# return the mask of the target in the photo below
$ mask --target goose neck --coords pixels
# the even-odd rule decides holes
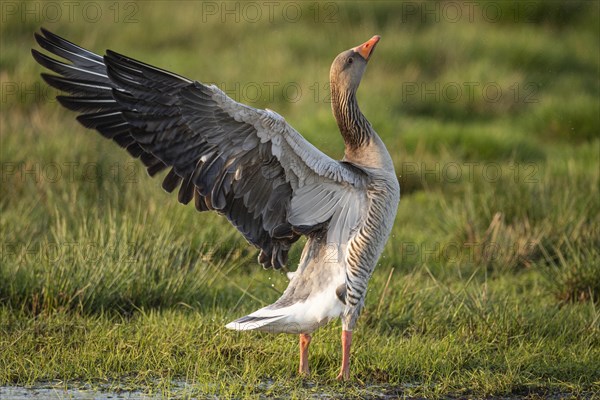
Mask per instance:
[[[358,105],[356,97],[356,89],[341,90],[332,81],[331,90],[332,110],[338,125],[340,132],[344,139],[347,149],[354,149],[368,145],[373,133],[371,125],[362,113]]]

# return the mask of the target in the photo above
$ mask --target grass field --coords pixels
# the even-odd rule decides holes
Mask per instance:
[[[518,396],[600,397],[600,43],[597,1],[504,2],[356,2],[346,3],[278,2],[226,3],[2,2],[1,41],[1,148],[0,385],[79,387],[89,385],[110,390],[135,389],[164,396],[273,397]],[[275,300],[288,284],[284,273],[261,270],[256,261],[257,254],[225,220],[181,205],[117,146],[78,125],[72,113],[62,110],[38,75],[43,69],[32,60],[33,34],[41,25],[98,53],[109,48],[203,82],[215,83],[239,101],[276,110],[310,141],[336,159],[343,155],[343,144],[328,103],[328,70],[335,55],[379,33],[382,37],[358,92],[361,108],[385,142],[395,161],[403,194],[394,229],[369,286],[367,304],[355,333],[351,383],[341,384],[334,380],[340,361],[339,321],[316,332],[311,349],[311,378],[297,378],[297,336],[226,331],[225,324]],[[295,245],[289,266],[294,269],[299,257],[300,245]]]

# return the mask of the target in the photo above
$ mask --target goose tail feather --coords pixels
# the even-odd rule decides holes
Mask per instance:
[[[247,315],[229,323],[225,327],[228,329],[241,331],[254,330],[260,330],[269,331],[269,325],[277,322],[286,317],[286,315],[264,315],[267,313],[261,313],[262,309],[251,314]]]

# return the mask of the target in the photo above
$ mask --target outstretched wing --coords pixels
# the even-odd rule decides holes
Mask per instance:
[[[82,113],[76,118],[86,127],[95,129],[127,150],[133,157],[140,158],[151,176],[170,167],[162,185],[169,193],[179,187],[178,200],[185,205],[194,199],[198,211],[214,210],[223,215],[241,232],[248,241],[260,249],[259,262],[265,267],[279,268],[286,264],[289,247],[303,234],[309,233],[333,219],[347,227],[345,235],[358,221],[357,203],[348,199],[364,196],[365,175],[358,169],[334,160],[315,148],[277,114],[269,110],[260,110],[235,102],[215,86],[201,84],[110,51],[103,58],[42,28],[42,35],[36,33],[35,38],[41,47],[70,62],[64,63],[32,49],[35,61],[59,75],[41,74],[48,84],[72,95],[56,97],[65,108]],[[337,229],[334,241],[342,240]]]

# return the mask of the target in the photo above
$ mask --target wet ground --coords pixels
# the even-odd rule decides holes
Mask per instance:
[[[130,391],[124,390],[112,391],[108,388],[101,389],[87,388],[67,388],[58,384],[41,384],[31,387],[7,386],[0,386],[0,400],[61,400],[65,399],[74,400],[155,400],[165,398],[160,393],[152,394],[147,394],[141,391]],[[595,398],[596,393],[574,393],[530,392],[498,397],[494,396],[483,399],[515,400],[520,399],[549,399],[554,400]],[[375,385],[366,387],[361,397],[367,399],[381,399],[385,400],[403,398],[402,388],[394,388]],[[169,395],[169,398],[186,399],[218,399],[218,396],[206,394],[198,396],[185,393],[186,383],[176,382],[175,387],[181,393]],[[347,397],[342,393],[324,393],[312,392],[309,397],[313,399],[342,399]],[[480,398],[476,396],[449,396],[448,399],[457,399]],[[264,386],[270,386],[267,381]]]
[[[30,400],[34,399],[55,400],[61,400],[65,399],[76,400],[152,400],[165,398],[160,393],[154,394],[147,394],[140,391],[111,391],[110,388],[95,389],[91,388],[66,388],[59,385],[45,384],[41,384],[31,387],[5,386],[0,386],[0,400]],[[374,399],[393,399],[398,398],[399,394],[396,390],[389,391],[385,388],[377,386],[365,388],[363,398]],[[218,396],[206,394],[199,396],[184,393],[186,384],[177,382],[176,386],[176,390],[181,393],[173,394],[173,398],[182,399],[218,399]],[[341,393],[324,393],[314,392],[310,394],[310,398],[317,399],[336,399],[346,397]],[[259,387],[267,392],[271,383],[267,382]]]

